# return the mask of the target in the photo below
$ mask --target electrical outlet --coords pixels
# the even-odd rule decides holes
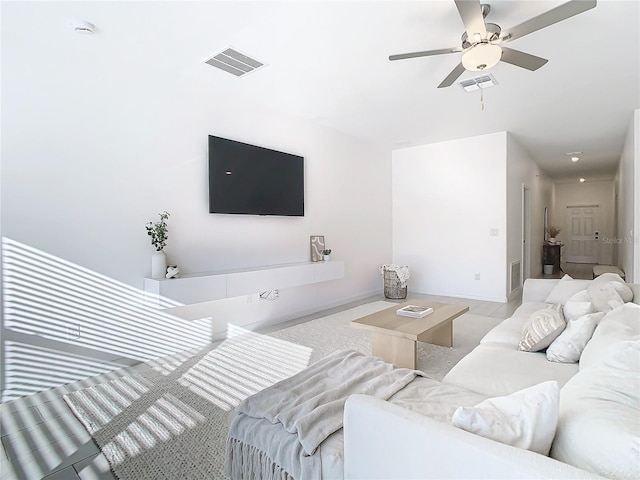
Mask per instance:
[[[490,228],[490,236],[499,236],[499,229],[497,228]]]
[[[474,276],[475,280],[480,280],[480,273],[475,273]]]
[[[250,304],[253,303],[253,295],[247,295],[245,299],[246,304]]]

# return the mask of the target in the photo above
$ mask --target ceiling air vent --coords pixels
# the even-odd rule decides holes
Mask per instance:
[[[265,66],[264,64],[248,56],[243,54],[231,47],[228,47],[204,62],[210,65],[225,71],[239,77]]]
[[[480,88],[487,88],[492,87],[498,84],[494,77],[490,74],[484,75],[470,79],[459,82],[462,88],[467,92],[478,90]]]

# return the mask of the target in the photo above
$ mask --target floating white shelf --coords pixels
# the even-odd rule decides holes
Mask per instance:
[[[144,289],[146,300],[160,308],[176,306],[180,304],[186,305],[263,292],[268,290],[294,287],[343,278],[344,274],[344,262],[333,260],[326,262],[308,262],[288,264],[272,265],[244,269],[188,274],[181,274],[179,278],[165,279],[144,278]]]

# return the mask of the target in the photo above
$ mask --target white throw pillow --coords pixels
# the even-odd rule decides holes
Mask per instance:
[[[633,301],[633,292],[631,289],[619,275],[615,273],[605,273],[595,278],[592,283],[595,284],[610,283],[619,295],[621,296],[625,303]]]
[[[591,338],[599,322],[605,315],[602,311],[584,315],[574,320],[569,321],[565,329],[547,348],[546,355],[549,361],[564,363],[577,363],[587,343]]]
[[[566,321],[573,320],[583,316],[584,315],[595,312],[595,310],[586,289],[584,289],[573,295],[565,304],[563,310],[564,316]]]
[[[524,327],[519,345],[520,351],[536,352],[547,348],[562,332],[566,326],[562,311],[562,305],[558,304],[540,310],[531,315]]]
[[[626,341],[640,339],[640,305],[633,303],[625,303],[623,306],[606,313],[599,323],[594,333],[592,338],[587,344],[580,358],[579,366],[580,370],[598,363],[603,359],[616,344]]]
[[[571,379],[561,390],[559,421],[556,434],[551,451],[551,457],[558,460],[612,479],[632,478],[636,479],[640,478],[640,447],[639,443],[640,413],[640,341],[629,341],[616,344],[598,364],[582,370]]]
[[[544,455],[548,455],[556,430],[559,412],[559,389],[557,381],[547,381],[524,389],[507,396],[497,397],[487,399],[473,407],[459,407],[454,413],[452,420],[453,425],[464,430],[502,443],[536,452]]]
[[[587,288],[587,292],[591,300],[596,311],[604,312],[608,312],[624,304],[625,302],[612,285],[613,282],[603,282],[595,283],[595,282]]]
[[[564,275],[553,288],[546,299],[544,303],[556,304],[560,304],[564,305],[571,297],[580,291],[586,289],[592,281],[590,280],[574,280],[568,275]]]
[[[616,281],[608,282],[621,297],[625,303],[633,301],[633,292],[629,286],[625,283],[621,283]]]

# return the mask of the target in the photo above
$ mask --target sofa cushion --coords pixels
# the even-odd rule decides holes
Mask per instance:
[[[507,396],[503,396],[486,399],[473,407],[459,407],[454,413],[452,419],[453,425],[470,432],[508,445],[533,451],[544,455],[548,455],[557,427],[559,407],[559,389],[557,381],[548,381],[537,385],[523,389]]]
[[[591,471],[608,478],[640,478],[640,443],[638,437],[640,430],[640,341],[619,342],[600,362],[582,370],[561,389],[559,422],[556,435],[551,451],[551,457],[563,462]]]
[[[520,305],[515,311],[512,315],[512,317],[519,317],[527,319],[534,313],[539,310],[550,307],[553,305],[545,302],[525,302]]]
[[[565,275],[553,288],[545,301],[546,303],[555,304],[560,304],[564,305],[570,298],[581,290],[585,290],[592,281],[590,280],[574,280],[569,275]]]
[[[625,303],[624,305],[609,312],[601,319],[591,339],[587,344],[580,358],[579,368],[582,369],[599,362],[615,344],[629,340],[640,340],[640,305],[633,303]]]
[[[562,305],[557,304],[533,313],[523,328],[522,335],[519,345],[519,350],[530,352],[534,352],[542,350],[549,346],[554,339],[559,336],[564,329],[566,325],[562,312]]]
[[[456,364],[444,378],[444,382],[455,384],[488,396],[508,395],[518,390],[549,380],[556,380],[562,387],[578,370],[578,365],[549,362],[544,353],[536,353],[520,352],[517,348],[491,344],[481,344]]]
[[[596,311],[589,295],[586,289],[578,292],[571,297],[565,304],[563,308],[563,313],[566,321],[573,320],[585,315]]]
[[[565,329],[549,346],[546,351],[546,356],[549,361],[565,363],[577,363],[587,343],[591,338],[599,322],[605,314],[602,312],[594,312],[596,313],[587,314],[568,322]]]
[[[484,336],[480,342],[480,344],[499,344],[508,347],[517,349],[522,335],[522,330],[528,319],[528,317],[523,317],[513,316],[501,322]]]

